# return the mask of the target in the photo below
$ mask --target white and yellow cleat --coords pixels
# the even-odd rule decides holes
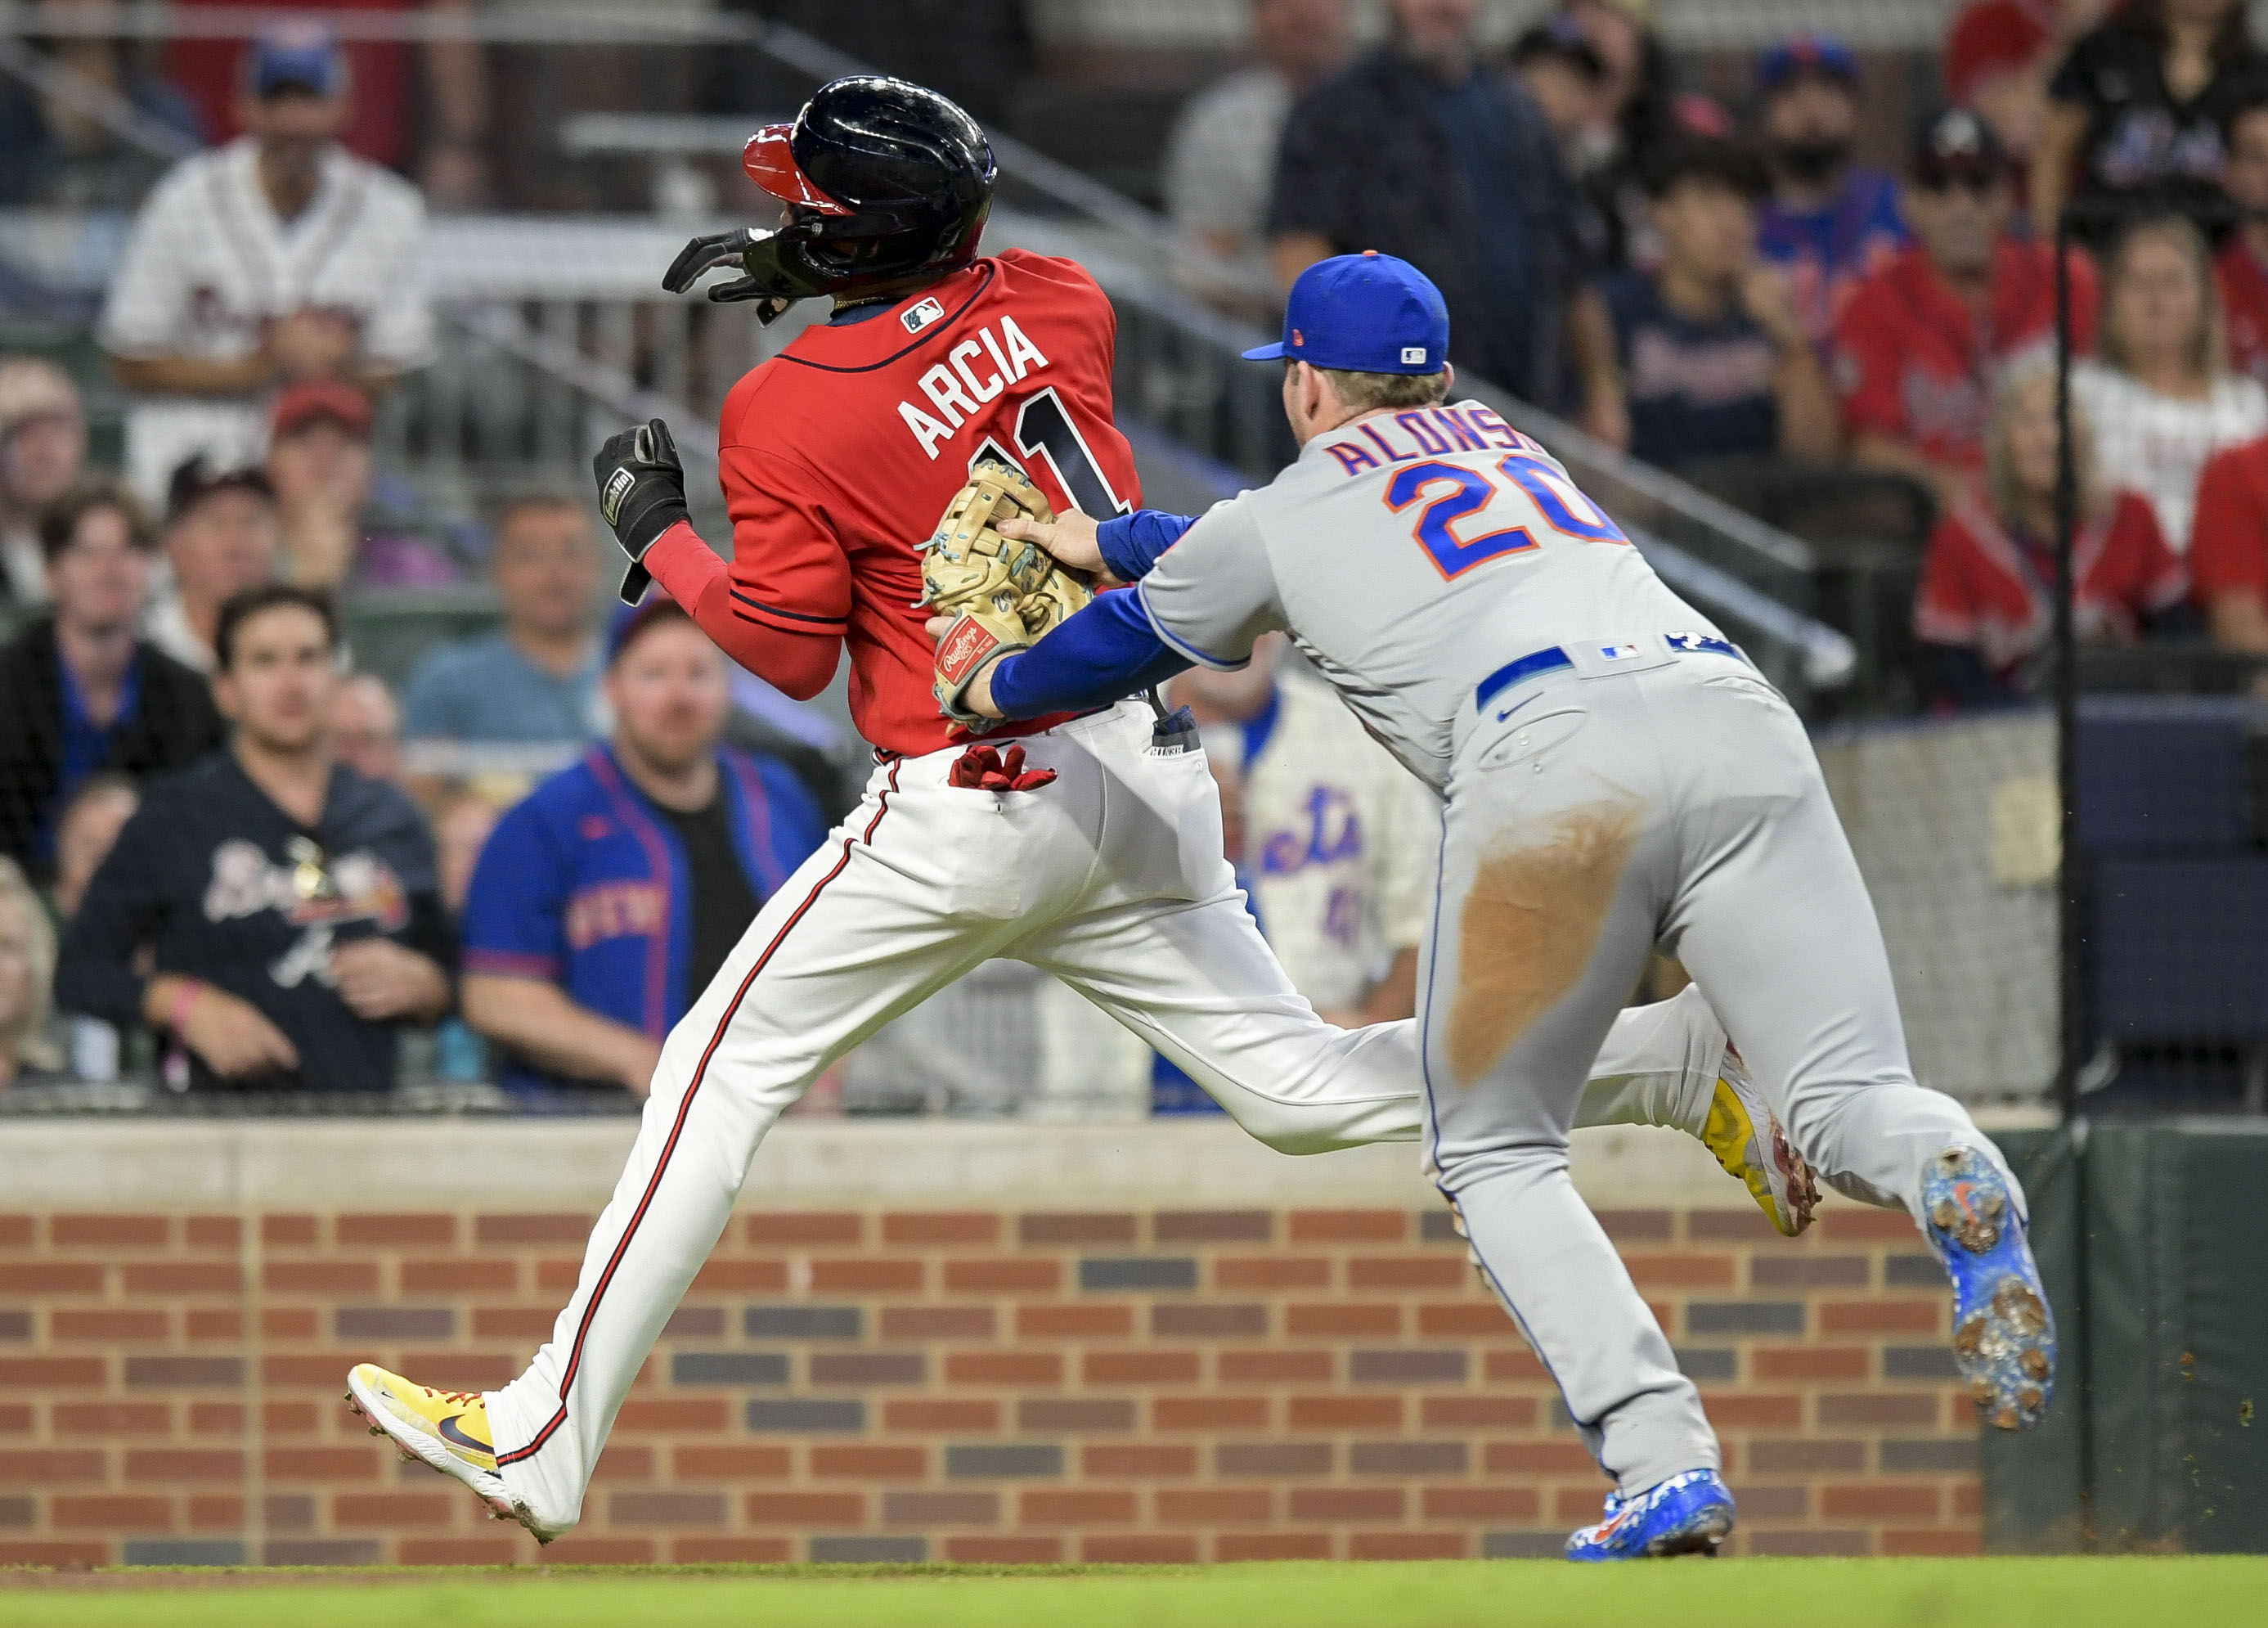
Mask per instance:
[[[1742,1182],[1779,1233],[1793,1238],[1809,1226],[1819,1199],[1815,1173],[1786,1138],[1783,1127],[1759,1094],[1736,1052],[1728,1044],[1699,1138],[1726,1172]]]
[[[543,1543],[559,1535],[541,1526],[531,1510],[511,1495],[500,1474],[485,1398],[478,1393],[438,1390],[419,1385],[376,1365],[364,1362],[350,1370],[346,1400],[351,1411],[369,1422],[370,1434],[390,1436],[406,1461],[417,1460],[467,1485],[483,1503],[495,1519],[516,1521]]]

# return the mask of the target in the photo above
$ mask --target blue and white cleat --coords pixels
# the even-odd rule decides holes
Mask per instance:
[[[1565,1546],[1566,1558],[1582,1563],[1697,1554],[1712,1557],[1734,1524],[1736,1505],[1717,1470],[1703,1469],[1685,1471],[1629,1498],[1611,1494],[1606,1499],[1602,1522],[1572,1534]]]
[[[1932,1158],[1925,1172],[1922,1204],[1927,1234],[1956,1290],[1952,1352],[1981,1418],[1998,1429],[2021,1432],[2039,1423],[2052,1396],[2056,1341],[2052,1315],[2007,1180],[1992,1161],[1972,1148],[1956,1145]]]

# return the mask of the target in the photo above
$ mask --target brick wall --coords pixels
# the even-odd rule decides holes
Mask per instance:
[[[1570,1526],[1595,1518],[1603,1486],[1534,1359],[1481,1288],[1439,1210],[1260,1208],[1256,1210],[752,1212],[738,1215],[625,1405],[578,1531],[546,1556],[577,1562],[928,1559],[1005,1562],[1515,1556],[1555,1552]],[[437,1385],[492,1387],[523,1364],[575,1279],[587,1213],[430,1211],[407,1213],[0,1212],[0,1564],[530,1561],[533,1541],[483,1519],[468,1495],[367,1437],[339,1400],[347,1366],[369,1357]],[[1904,1218],[1839,1206],[1799,1245],[1774,1237],[1751,1209],[1616,1209],[1604,1219],[1706,1396],[1743,1511],[1736,1552],[1967,1553],[1979,1545],[1974,1424],[1949,1375],[1944,1280]]]

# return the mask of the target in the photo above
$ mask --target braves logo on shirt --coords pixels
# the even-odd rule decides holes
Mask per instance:
[[[291,864],[278,863],[254,843],[240,839],[225,842],[212,852],[212,875],[202,900],[202,914],[212,923],[238,919],[272,910],[303,933],[268,969],[279,987],[294,988],[311,976],[330,983],[329,958],[336,929],[350,923],[367,922],[387,934],[402,930],[410,919],[407,892],[391,865],[366,850],[328,858],[313,843],[296,837]]]

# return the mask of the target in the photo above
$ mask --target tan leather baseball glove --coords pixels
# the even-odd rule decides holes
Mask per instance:
[[[992,657],[1027,647],[1094,597],[1088,582],[1035,545],[1003,539],[997,528],[1001,520],[1020,516],[1046,524],[1055,518],[1047,499],[1022,471],[988,458],[973,468],[969,482],[953,499],[931,537],[921,547],[925,605],[955,621],[937,645],[934,691],[944,714],[976,734],[996,725],[961,706],[969,682]]]

